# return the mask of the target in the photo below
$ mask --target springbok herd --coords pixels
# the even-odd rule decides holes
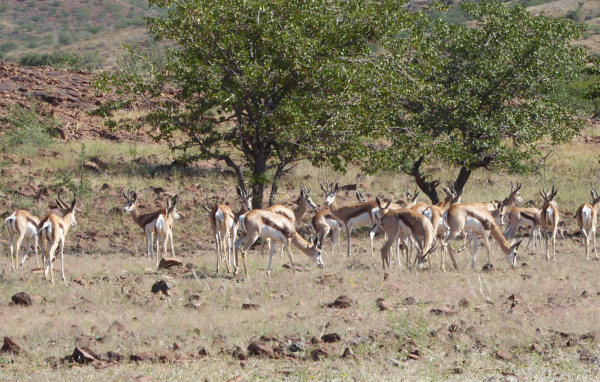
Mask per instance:
[[[318,208],[311,198],[311,190],[301,186],[297,209],[293,211],[281,205],[275,205],[263,210],[252,209],[253,192],[236,187],[237,194],[241,200],[241,209],[234,214],[227,204],[202,205],[209,214],[210,226],[214,234],[217,256],[216,270],[220,271],[220,263],[224,262],[228,272],[238,273],[238,254],[241,250],[246,278],[248,274],[246,259],[247,251],[259,237],[269,248],[269,262],[267,270],[269,275],[275,247],[271,242],[282,243],[282,253],[286,249],[295,274],[295,270],[290,245],[294,246],[313,260],[319,267],[323,267],[323,240],[331,232],[332,251],[339,250],[340,232],[343,226],[347,233],[347,256],[351,256],[351,227],[372,226],[370,233],[370,249],[373,256],[373,238],[378,230],[383,230],[386,240],[381,250],[383,269],[391,267],[391,248],[396,244],[397,264],[401,266],[401,250],[406,256],[407,267],[411,265],[412,247],[416,248],[415,262],[420,268],[426,260],[431,267],[431,255],[439,246],[441,251],[441,269],[445,271],[446,252],[450,254],[454,267],[458,268],[450,242],[464,232],[463,246],[458,252],[469,246],[473,254],[472,267],[474,267],[479,235],[484,239],[490,264],[490,235],[512,268],[516,265],[518,248],[523,240],[510,244],[520,226],[529,227],[530,234],[526,249],[541,244],[542,232],[545,239],[546,259],[556,259],[555,238],[562,233],[559,212],[555,200],[557,191],[553,186],[551,191],[539,191],[544,201],[542,209],[518,207],[523,201],[520,195],[521,184],[512,185],[510,195],[501,202],[481,203],[461,203],[462,190],[457,190],[455,186],[443,187],[447,198],[436,205],[417,203],[418,192],[408,192],[405,206],[388,201],[384,203],[378,198],[374,201],[366,201],[361,193],[357,192],[359,203],[343,206],[336,204],[336,195],[339,190],[338,181],[332,184],[328,181],[320,184],[327,208],[313,216],[310,227],[316,234],[307,241],[298,234],[295,227],[309,209],[314,210]],[[38,239],[41,247],[44,278],[54,283],[52,268],[55,250],[60,245],[62,279],[65,283],[63,246],[69,229],[77,224],[75,219],[76,193],[70,205],[63,200],[59,191],[56,201],[59,208],[51,211],[43,220],[23,210],[16,211],[6,219],[10,240],[11,269],[21,269],[30,252],[29,243],[32,239],[38,265]],[[171,254],[174,258],[172,230],[174,221],[180,218],[176,210],[177,196],[168,199],[167,208],[144,214],[139,213],[137,192],[129,190],[127,194],[123,193],[126,203],[123,212],[130,213],[135,223],[143,230],[146,237],[148,259],[154,255],[153,241],[156,237],[156,260],[158,266],[160,245],[165,258],[169,239],[171,243]],[[585,239],[585,257],[589,260],[589,243],[592,238],[596,260],[598,258],[595,239],[597,215],[600,208],[600,196],[592,185],[591,191],[592,203],[583,203],[576,212],[577,223]],[[19,265],[18,251],[24,240],[26,253]],[[548,229],[552,234],[552,248],[550,252]],[[238,229],[244,235],[237,238]],[[16,254],[14,241],[17,235]],[[504,232],[499,229],[506,224]]]

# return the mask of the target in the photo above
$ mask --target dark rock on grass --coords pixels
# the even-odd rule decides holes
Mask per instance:
[[[265,334],[260,337],[260,340],[266,342],[273,341],[278,342],[280,341],[279,337],[273,334]]]
[[[53,369],[57,369],[60,363],[60,361],[57,356],[53,356],[46,358],[45,362]]]
[[[24,348],[16,342],[11,338],[7,336],[4,337],[4,342],[2,348],[0,349],[0,353],[8,353],[14,355],[18,355],[22,354],[27,353],[26,349]]]
[[[394,310],[394,304],[388,301],[386,301],[381,298],[377,300],[377,305],[378,307],[381,311]]]
[[[463,299],[459,300],[458,305],[460,308],[467,309],[471,307],[472,305],[472,304],[470,300],[466,298],[461,298]]]
[[[449,307],[438,307],[440,308],[435,308],[430,311],[432,314],[439,315],[447,316],[454,315],[458,313],[458,311]]]
[[[257,304],[248,303],[244,303],[241,307],[242,310],[256,310],[260,308],[261,306]]]
[[[501,360],[506,361],[512,360],[513,356],[509,353],[505,351],[499,351],[497,352],[496,353],[496,357]]]
[[[538,354],[542,354],[543,353],[543,349],[539,344],[535,343],[534,343],[530,346],[530,349],[534,352]]]
[[[125,356],[119,353],[111,351],[107,351],[109,352],[99,354],[99,360],[109,362],[120,362],[124,360]]]
[[[153,356],[153,354],[146,352],[139,352],[141,353],[131,354],[130,357],[130,361],[137,362],[142,362],[152,360]]]
[[[408,296],[410,297],[406,297],[403,301],[405,305],[414,305],[419,303],[419,301],[416,297]]]
[[[319,348],[314,350],[311,353],[311,357],[314,361],[318,361],[323,360],[331,355],[327,351]]]
[[[161,259],[158,266],[159,269],[167,269],[175,267],[179,267],[184,266],[182,262],[174,258],[161,258]]]
[[[342,295],[337,298],[333,303],[327,304],[326,305],[327,307],[334,308],[343,309],[351,307],[355,302],[355,301],[350,299],[347,295]]]
[[[482,271],[487,272],[495,271],[495,269],[494,265],[490,263],[486,263],[482,268]]]
[[[97,360],[97,357],[96,357],[89,352],[89,349],[80,348],[76,348],[71,356],[75,362],[79,363],[80,364],[87,364],[92,363],[92,362]]]
[[[154,283],[151,289],[152,293],[162,293],[167,296],[172,296],[176,290],[176,286],[173,284],[169,282],[162,280],[159,281],[155,283]]]
[[[340,338],[339,334],[335,333],[329,333],[331,334],[326,334],[321,337],[322,341],[326,343],[332,343],[339,342],[341,338]]]
[[[30,306],[41,301],[41,297],[32,295],[28,293],[24,292],[19,292],[11,297],[12,302],[17,305],[24,306]]]
[[[350,357],[354,355],[354,352],[349,348],[347,346],[341,356],[343,358],[345,358]]]
[[[252,355],[263,357],[274,358],[275,356],[274,349],[270,346],[261,341],[257,340],[251,342],[248,346],[247,351]]]

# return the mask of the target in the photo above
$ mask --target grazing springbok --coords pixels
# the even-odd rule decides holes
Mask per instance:
[[[293,223],[294,225],[302,219],[308,210],[315,210],[318,206],[311,200],[311,189],[307,190],[305,186],[301,184],[300,191],[300,196],[297,201],[298,206],[295,211],[293,211],[287,207],[280,205],[273,205],[267,208],[267,210],[285,217]],[[264,255],[265,240],[267,248],[270,248],[270,239],[265,239],[261,248],[261,254]],[[283,257],[283,245],[282,247],[280,257]]]
[[[581,231],[584,237],[585,251],[586,260],[589,260],[589,243],[591,238],[594,248],[595,258],[598,259],[596,244],[596,228],[598,213],[600,209],[600,196],[593,186],[591,185],[592,204],[586,203],[582,204],[578,209],[576,215],[577,224]]]
[[[289,245],[293,245],[313,260],[319,267],[323,267],[321,242],[322,244],[322,237],[320,233],[316,234],[315,237],[308,242],[301,237],[296,231],[290,220],[280,215],[267,210],[253,210],[240,217],[239,228],[246,234],[235,243],[236,266],[234,274],[237,275],[238,271],[238,248],[242,253],[242,259],[246,276],[249,277],[246,259],[247,252],[252,245],[258,238],[269,239],[282,244],[287,250],[290,259],[292,271],[295,275],[295,267]],[[270,275],[270,269],[275,246],[271,246],[270,250],[267,274]],[[241,244],[245,240],[247,240],[241,249]]]
[[[345,206],[338,206],[336,202],[336,195],[339,189],[339,184],[336,180],[335,185],[331,186],[328,181],[326,183],[327,187],[322,183],[320,183],[321,188],[325,194],[325,205],[329,207],[330,213],[346,227],[348,249],[347,250],[347,256],[351,256],[351,230],[353,226],[362,226],[367,225],[372,226],[376,223],[375,213],[379,207],[375,201]],[[370,235],[371,253],[374,257],[373,244],[373,240],[376,230],[371,230]]]
[[[41,220],[37,227],[42,255],[42,263],[44,267],[44,277],[46,280],[49,271],[52,285],[54,284],[53,273],[53,258],[58,245],[60,244],[61,268],[62,279],[66,284],[66,279],[64,273],[64,249],[65,239],[68,233],[70,227],[75,227],[77,224],[75,217],[75,208],[77,201],[77,193],[74,191],[74,199],[69,207],[61,198],[59,192],[59,198],[64,205],[68,207],[63,212],[63,216],[61,217],[54,214],[47,215],[44,219]],[[45,251],[44,242],[48,242],[48,246],[49,250]]]
[[[442,258],[442,270],[445,271],[445,252],[449,251],[455,269],[458,268],[451,245],[453,239],[466,229],[470,229],[480,232],[484,232],[483,236],[487,246],[489,249],[488,236],[487,231],[498,242],[501,250],[505,255],[507,260],[511,267],[516,266],[517,251],[521,241],[511,246],[505,238],[496,224],[492,215],[486,210],[479,207],[468,204],[456,204],[448,209],[444,215],[443,223],[449,232],[442,244],[446,250],[444,251]]]
[[[556,260],[555,242],[558,228],[559,218],[559,213],[555,203],[553,202],[558,190],[553,185],[552,190],[549,194],[544,188],[540,193],[544,200],[544,204],[540,212],[540,218],[541,226],[545,235],[546,251],[546,259],[550,260],[548,245],[548,226],[550,226],[552,231],[552,246],[553,260]]]
[[[227,272],[231,272],[230,266],[233,244],[236,240],[237,230],[235,220],[235,216],[228,205],[215,203],[214,207],[210,208],[206,205],[201,205],[209,214],[210,225],[214,236],[217,249],[217,261],[216,272],[219,273],[221,261],[225,260]]]

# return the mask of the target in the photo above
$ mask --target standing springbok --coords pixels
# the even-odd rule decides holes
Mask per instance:
[[[176,194],[172,199],[168,198],[167,203],[166,214],[158,217],[156,223],[156,239],[157,261],[157,266],[159,262],[158,256],[160,252],[159,245],[162,244],[163,248],[163,258],[167,258],[167,244],[170,240],[171,248],[171,254],[174,259],[175,257],[172,230],[174,220],[179,220],[180,216],[176,210],[176,205],[179,197]]]
[[[586,260],[589,260],[589,247],[590,235],[592,240],[596,259],[598,259],[596,244],[596,228],[598,212],[600,209],[600,196],[593,186],[591,185],[592,204],[586,203],[582,204],[578,209],[576,215],[577,224],[583,234],[584,238]]]
[[[47,275],[49,270],[52,285],[54,284],[53,273],[53,258],[58,245],[60,244],[61,268],[62,279],[66,284],[66,279],[64,273],[64,249],[65,239],[68,233],[70,227],[75,227],[77,224],[75,217],[75,208],[77,201],[77,193],[74,191],[74,198],[70,206],[62,212],[64,216],[60,217],[54,214],[47,215],[44,219],[41,220],[37,227],[42,255],[42,263],[44,267],[44,278],[47,279]],[[45,250],[44,243],[48,242],[48,251]],[[65,206],[67,205],[61,199]]]
[[[146,238],[147,248],[147,259],[149,260],[151,256],[154,256],[153,238],[156,234],[158,240],[157,229],[157,224],[160,217],[160,222],[159,227],[166,227],[167,213],[167,209],[161,209],[145,214],[141,214],[138,209],[138,200],[137,191],[129,189],[126,195],[123,191],[123,195],[126,200],[126,204],[123,210],[123,213],[131,213],[132,219],[144,232]],[[156,257],[157,265],[159,262],[159,258],[158,247],[157,249]]]
[[[470,229],[480,232],[485,232],[483,236],[487,247],[489,248],[487,231],[498,243],[501,250],[505,255],[507,260],[512,268],[516,265],[517,250],[521,243],[520,241],[511,246],[505,238],[496,224],[492,215],[484,209],[468,204],[456,204],[448,209],[444,215],[443,223],[450,232],[442,242],[442,246],[449,251],[455,269],[459,269],[456,263],[451,245],[453,239],[466,229]],[[445,250],[442,259],[442,269],[445,273]]]
[[[435,232],[432,224],[425,216],[409,208],[388,210],[379,220],[377,224],[386,232],[388,238],[381,249],[383,267],[384,271],[386,267],[390,268],[390,251],[393,244],[400,245],[401,236],[412,237],[420,252],[417,257],[419,268],[423,263],[435,249]],[[399,251],[397,251],[398,261],[398,266],[401,266]],[[411,260],[407,256],[407,267]],[[381,207],[379,211],[385,211],[385,207]],[[420,238],[423,238],[422,245]]]
[[[24,210],[18,210],[9,216],[6,220],[5,227],[8,227],[8,231],[10,236],[10,245],[11,267],[12,270],[20,269],[30,253],[30,240],[33,239],[37,267],[39,267],[38,244],[37,227],[40,221],[38,217],[32,215],[28,212]],[[18,260],[19,250],[23,241],[25,241],[25,254],[21,263],[19,265]],[[13,264],[14,242],[15,235],[19,236],[17,238],[15,260]]]
[[[378,208],[377,203],[374,201],[345,206],[338,206],[335,199],[339,188],[339,184],[336,180],[335,185],[331,186],[328,181],[326,183],[327,187],[320,183],[321,188],[325,194],[325,205],[328,206],[331,213],[335,218],[342,222],[346,229],[348,249],[347,250],[347,257],[351,256],[351,230],[353,226],[373,225],[376,221],[374,216],[375,212]],[[373,244],[373,240],[376,230],[371,230],[370,235],[371,253],[374,257]]]
[[[289,256],[293,272],[295,275],[295,268],[291,251],[289,245],[293,245],[313,260],[319,267],[323,267],[321,242],[322,243],[321,235],[318,234],[308,242],[301,237],[296,231],[290,220],[282,216],[267,210],[253,210],[240,217],[239,226],[241,230],[245,233],[245,236],[239,239],[235,244],[236,265],[234,274],[237,275],[238,271],[238,248],[242,253],[242,259],[246,276],[249,277],[246,259],[247,252],[254,242],[259,238],[267,238],[280,243],[286,248]],[[267,274],[270,275],[270,269],[275,246],[271,246]],[[246,240],[244,246],[240,249],[241,243]]]
[[[331,238],[332,246],[331,253],[333,254],[337,244],[337,253],[339,256],[340,238],[340,233],[342,226],[341,222],[326,208],[315,215],[311,220],[309,227],[316,233],[322,232],[322,240],[331,232],[332,234]]]
[[[214,207],[210,208],[206,205],[201,205],[209,214],[210,225],[213,232],[217,249],[217,261],[216,272],[219,273],[220,269],[220,263],[225,258],[226,268],[228,273],[231,272],[230,265],[232,248],[236,238],[237,232],[234,214],[227,205],[215,203]]]
[[[549,260],[548,237],[548,233],[547,229],[550,224],[552,231],[552,244],[553,260],[556,260],[555,242],[556,238],[559,220],[559,213],[556,206],[553,202],[558,190],[553,185],[552,190],[549,194],[544,188],[540,193],[544,200],[544,204],[540,213],[540,218],[541,226],[545,235],[546,251],[546,259]]]
[[[308,210],[315,210],[317,207],[311,198],[311,189],[307,190],[305,186],[301,184],[300,191],[300,196],[297,201],[298,206],[294,212],[289,208],[282,205],[273,205],[267,208],[267,210],[285,217],[293,223],[294,225],[302,219]],[[265,239],[261,248],[261,254],[264,255],[265,240],[267,248],[270,248],[270,239]],[[280,257],[283,257],[283,245],[282,247]]]

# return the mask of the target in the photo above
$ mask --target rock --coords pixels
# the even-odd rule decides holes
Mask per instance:
[[[41,297],[37,296],[31,295],[25,292],[19,292],[11,297],[12,302],[17,305],[26,306],[30,306],[41,301]]]
[[[112,188],[111,184],[105,183],[101,186],[100,191],[102,191],[111,190]]]
[[[414,350],[408,354],[407,359],[408,360],[417,360],[421,359],[421,355],[419,351],[418,350]]]
[[[496,351],[496,356],[501,360],[508,361],[512,359],[513,357],[511,354],[505,351],[498,351],[497,353]]]
[[[401,284],[397,283],[392,283],[388,285],[388,289],[391,291],[399,291],[403,289],[404,288]]]
[[[88,162],[83,163],[83,167],[88,170],[99,173],[101,170],[97,163],[90,161],[86,161]]]
[[[494,265],[490,263],[486,263],[482,268],[482,271],[486,272],[490,272],[495,270],[495,269]]]
[[[581,295],[582,298],[587,298],[591,296],[591,294],[587,291],[584,290]]]
[[[139,352],[141,353],[131,354],[130,357],[130,361],[137,362],[149,361],[150,360],[154,357],[153,356],[151,353],[145,352]]]
[[[81,277],[77,277],[74,281],[74,283],[76,283],[82,286],[85,286],[87,283],[85,279]]]
[[[543,349],[539,344],[535,343],[533,343],[530,348],[533,352],[535,352],[539,354],[541,354],[543,353]]]
[[[346,185],[342,186],[338,189],[340,190],[349,191],[356,191],[357,188],[357,184],[348,184]]]
[[[265,334],[260,337],[260,340],[266,342],[273,341],[278,342],[280,341],[279,337],[273,334]]]
[[[22,196],[27,197],[32,197],[37,195],[37,194],[31,187],[27,186],[21,186],[19,190],[19,194]]]
[[[2,348],[0,349],[0,353],[8,353],[14,355],[24,354],[27,353],[26,349],[24,348],[8,336],[4,336],[4,342]]]
[[[347,346],[341,356],[343,358],[345,358],[350,357],[354,355],[354,352],[349,348]]]
[[[472,304],[469,299],[465,298],[461,298],[463,299],[459,300],[458,305],[461,308],[466,309],[470,308]]]
[[[335,333],[329,333],[331,334],[326,334],[321,337],[322,341],[326,343],[332,343],[339,342],[341,338],[340,338],[339,334]]]
[[[60,361],[57,356],[53,356],[46,358],[45,362],[53,369],[57,369],[60,363]]]
[[[327,304],[326,305],[327,307],[334,308],[342,309],[351,307],[354,302],[354,301],[350,299],[347,295],[342,295],[337,298],[333,303]]]
[[[318,348],[311,352],[311,357],[314,361],[318,361],[323,360],[331,355],[326,351],[322,349]]]
[[[260,308],[261,306],[257,304],[247,303],[243,303],[241,307],[242,310],[256,310]]]
[[[305,344],[301,341],[296,341],[298,342],[294,342],[288,346],[288,350],[291,352],[297,352],[304,351],[306,347],[305,348]]]
[[[173,361],[173,356],[166,351],[164,350],[156,353],[155,353],[154,357],[156,360],[157,361],[161,363],[172,363]]]
[[[294,263],[294,268],[296,272],[302,272],[306,270],[299,264]],[[282,266],[282,267],[287,269],[291,269],[291,265],[287,263],[284,263]]]
[[[174,258],[161,258],[161,259],[158,266],[159,269],[168,269],[174,267],[179,267],[184,266],[182,262]]]
[[[394,306],[391,302],[383,300],[379,300],[377,304],[378,308],[382,311],[390,310],[394,310]]]
[[[131,378],[131,382],[151,382],[153,381],[151,377],[147,375],[136,375],[138,376],[134,376]]]
[[[108,352],[100,354],[99,355],[99,360],[103,361],[112,362],[121,362],[125,357],[121,354],[116,352],[108,351]]]
[[[410,297],[406,297],[403,301],[405,305],[414,305],[419,303],[419,301],[416,297],[408,296]]]
[[[152,293],[158,293],[160,292],[167,296],[172,296],[175,292],[176,286],[173,284],[169,282],[162,280],[153,284],[152,288],[151,289]]]
[[[108,333],[115,331],[119,333],[121,333],[125,332],[125,328],[123,324],[122,324],[118,321],[114,321],[109,327],[107,330]]]
[[[515,301],[522,300],[522,296],[521,293],[513,293],[515,294],[511,294],[508,298],[509,301]]]
[[[248,352],[252,355],[263,357],[274,358],[275,356],[274,351],[272,347],[259,340],[255,340],[250,343],[247,348]]]
[[[80,364],[86,364],[93,363],[91,362],[98,360],[95,356],[91,354],[87,351],[82,348],[76,348],[71,356],[75,362],[76,362]]]
[[[29,166],[33,165],[34,161],[32,159],[28,158],[23,158],[22,163],[24,165]]]
[[[210,355],[209,351],[206,348],[202,347],[201,349],[200,347],[198,354],[201,356],[206,357]]]
[[[359,346],[359,345],[367,343],[368,341],[366,337],[358,337],[347,342],[347,344],[353,347]]]
[[[149,165],[150,163],[148,159],[144,157],[140,157],[136,159],[133,161],[141,165]]]
[[[448,316],[457,314],[459,312],[454,309],[447,307],[440,307],[438,308],[434,308],[430,310],[430,313],[437,315],[441,315]]]
[[[175,350],[176,351],[181,349],[181,344],[177,342],[174,342],[173,345],[173,350]]]

